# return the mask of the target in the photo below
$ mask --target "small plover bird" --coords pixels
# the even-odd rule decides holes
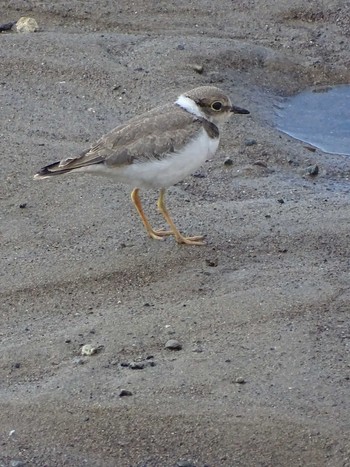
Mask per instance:
[[[249,111],[233,105],[228,97],[222,90],[212,86],[202,86],[181,94],[175,102],[158,107],[133,118],[126,123],[117,127],[102,137],[88,149],[77,156],[67,158],[44,167],[33,178],[42,179],[64,174],[74,173],[100,175],[110,177],[119,182],[127,183],[133,187],[131,198],[149,236],[154,239],[161,239],[172,234],[179,244],[200,245],[204,244],[202,236],[185,237],[177,229],[167,210],[165,203],[165,192],[166,188],[180,181],[197,169],[216,152],[219,144],[219,130],[217,125],[225,121],[232,114],[249,114]],[[157,205],[171,230],[154,230],[144,213],[139,196],[139,188],[153,188],[160,189]]]

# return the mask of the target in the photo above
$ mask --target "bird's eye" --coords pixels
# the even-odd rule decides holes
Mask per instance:
[[[221,110],[223,105],[222,104],[221,102],[217,101],[215,102],[211,105],[211,108],[216,111],[220,111]]]

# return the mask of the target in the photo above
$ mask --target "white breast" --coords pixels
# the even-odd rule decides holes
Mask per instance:
[[[210,138],[203,128],[198,137],[185,146],[182,150],[171,154],[160,160],[155,159],[145,162],[135,163],[122,168],[115,169],[115,177],[121,181],[139,187],[165,188],[174,184],[180,181],[200,167],[206,159],[212,156],[217,150],[219,143],[219,138],[215,139]]]

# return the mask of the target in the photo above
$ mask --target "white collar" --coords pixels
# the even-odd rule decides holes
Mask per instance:
[[[187,97],[183,94],[182,93],[174,103],[178,105],[182,108],[190,113],[195,115],[198,117],[208,119],[200,109],[198,106],[191,98]]]

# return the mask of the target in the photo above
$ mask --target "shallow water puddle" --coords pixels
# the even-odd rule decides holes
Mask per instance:
[[[301,140],[329,153],[337,154],[350,155],[350,85],[342,85],[333,87],[321,88],[320,90],[306,91],[292,97],[286,99],[279,108],[277,115],[276,121],[278,129],[297,139]]]

